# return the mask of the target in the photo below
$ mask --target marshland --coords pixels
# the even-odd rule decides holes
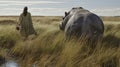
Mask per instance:
[[[62,17],[60,16],[34,16],[32,17],[33,23],[33,25],[35,29],[38,34],[37,36],[32,35],[28,37],[28,39],[24,41],[21,36],[19,31],[17,30],[16,29],[16,25],[18,22],[19,17],[17,16],[1,16],[0,19],[0,61],[1,65],[5,65],[9,60],[15,61],[14,62],[18,64],[14,64],[19,67],[120,67],[120,60],[119,62],[120,56],[120,46],[119,48],[120,42],[120,18],[119,16],[115,17],[101,17],[104,23],[105,29],[104,35],[102,40],[100,40],[96,43],[96,47],[94,49],[88,44],[86,40],[82,39],[77,40],[73,39],[70,41],[66,41],[65,39],[64,32],[59,29],[59,23],[61,23],[62,19]]]

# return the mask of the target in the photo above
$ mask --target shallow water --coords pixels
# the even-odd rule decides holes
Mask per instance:
[[[20,66],[19,65],[16,61],[12,60],[10,60],[0,66],[1,67],[22,67]],[[32,67],[37,67],[34,63]]]
[[[12,60],[11,60],[9,61],[8,61],[4,64],[1,66],[0,67],[19,67],[19,65],[17,64],[18,63]]]

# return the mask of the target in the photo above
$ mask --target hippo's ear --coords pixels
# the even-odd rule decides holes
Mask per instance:
[[[72,9],[76,9],[74,6]]]
[[[67,14],[69,13],[65,12],[65,16],[69,15]]]
[[[83,9],[83,7],[78,7],[81,9]]]

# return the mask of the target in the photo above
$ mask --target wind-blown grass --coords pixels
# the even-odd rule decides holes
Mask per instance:
[[[117,67],[117,66],[119,67],[120,51],[119,44],[120,46],[120,33],[119,28],[120,30],[120,25],[108,24],[105,25],[105,31],[103,39],[99,41],[98,42],[94,48],[92,48],[90,44],[84,38],[79,40],[73,39],[70,41],[66,41],[65,39],[64,32],[59,30],[59,29],[58,25],[61,21],[60,17],[33,17],[33,22],[35,29],[36,30],[38,34],[36,38],[32,39],[35,36],[32,36],[32,35],[28,37],[28,40],[24,41],[23,42],[21,35],[20,37],[19,31],[16,31],[15,28],[15,24],[10,25],[8,24],[4,25],[0,25],[0,47],[1,49],[0,54],[6,58],[12,57],[13,58],[18,62],[21,67],[32,67],[32,65],[36,65],[38,67]],[[5,54],[4,56],[3,54],[3,50]]]

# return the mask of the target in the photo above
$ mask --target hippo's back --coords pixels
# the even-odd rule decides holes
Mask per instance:
[[[90,35],[88,36],[93,36],[95,31],[96,32],[98,33],[96,34],[103,34],[104,30],[104,26],[102,20],[99,18],[101,17],[99,17],[93,13],[90,12],[85,10],[86,11],[77,11],[74,13],[72,13],[70,18],[69,19],[69,20],[66,25],[65,30],[67,36],[69,36],[70,34],[70,36],[74,34],[80,36],[82,36],[80,35],[84,33]]]
[[[65,29],[66,35],[78,34],[81,35],[82,33],[82,27],[84,22],[86,18],[91,12],[85,11],[87,12],[80,12],[78,11],[73,14],[72,15],[68,22],[67,23]]]

